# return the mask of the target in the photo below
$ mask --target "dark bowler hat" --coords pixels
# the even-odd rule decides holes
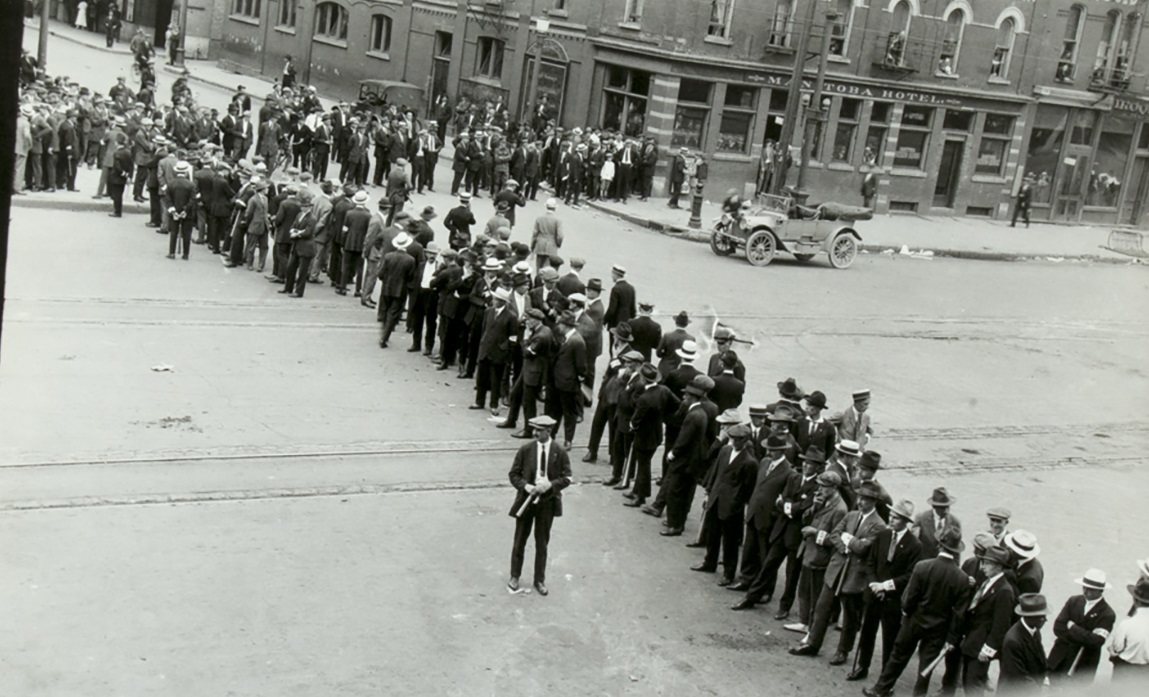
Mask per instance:
[[[827,402],[826,396],[820,391],[816,390],[805,397],[807,404],[819,409],[825,409]]]
[[[619,339],[628,342],[633,339],[631,327],[629,323],[624,321],[609,331]]]
[[[875,471],[881,468],[881,454],[875,451],[865,451],[862,455],[858,465],[859,469],[865,469]]]
[[[858,496],[878,500],[882,498],[882,490],[877,484],[871,481],[865,481],[860,484],[856,492]]]
[[[603,285],[601,279],[595,278],[591,278],[587,283],[587,289],[601,292],[603,289]]]
[[[803,397],[803,393],[798,387],[794,378],[788,377],[784,381],[777,383],[779,394],[784,398],[792,400],[799,400]]]
[[[825,464],[826,458],[822,450],[816,446],[812,446],[803,454],[799,456],[803,460],[810,461],[821,464]]]
[[[650,381],[657,380],[659,374],[656,366],[650,363],[644,363],[640,369],[640,373],[643,378]]]
[[[785,450],[789,448],[790,444],[788,440],[780,435],[774,434],[760,442],[767,450],[772,451]]]

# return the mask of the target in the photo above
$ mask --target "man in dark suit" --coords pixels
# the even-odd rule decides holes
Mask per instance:
[[[735,376],[734,369],[738,362],[738,355],[732,351],[726,351],[721,355],[722,371],[717,375],[711,375],[715,383],[715,387],[711,390],[710,397],[720,411],[739,407],[742,403],[746,384]]]
[[[533,430],[535,442],[525,444],[517,452],[509,473],[509,480],[518,492],[509,514],[516,519],[508,589],[517,593],[523,565],[526,545],[533,528],[535,544],[534,574],[533,585],[540,596],[546,596],[549,592],[545,584],[546,566],[550,533],[554,518],[562,516],[562,492],[571,482],[572,472],[568,453],[553,442],[551,432],[558,424],[546,415],[529,420],[528,426]]]
[[[280,204],[273,219],[274,235],[273,260],[273,273],[267,280],[276,283],[283,283],[287,265],[290,255],[291,245],[290,231],[301,210],[297,199],[298,186],[294,184],[289,184],[284,188],[288,195]]]
[[[626,268],[616,264],[612,268],[612,277],[614,284],[610,293],[608,307],[603,321],[608,330],[612,329],[624,321],[628,321],[636,316],[636,296],[634,287],[625,280]]]
[[[381,283],[381,289],[379,305],[379,313],[383,320],[380,348],[387,348],[391,334],[396,326],[405,303],[406,296],[414,277],[416,261],[407,251],[413,240],[407,233],[401,233],[393,239],[394,250],[384,255],[378,277]]]
[[[571,312],[565,311],[556,324],[559,344],[550,373],[551,381],[548,386],[546,412],[557,423],[561,422],[564,432],[563,448],[569,451],[574,438],[578,413],[578,401],[581,397],[581,390],[588,374],[586,344],[576,330],[577,321]],[[557,435],[557,424],[555,430]]]
[[[554,351],[554,338],[551,330],[544,325],[545,314],[537,308],[531,307],[526,313],[524,320],[526,327],[523,338],[522,366],[511,388],[507,418],[496,427],[512,429],[516,427],[520,407],[528,424],[535,418],[538,399],[543,387],[546,383],[548,367]],[[511,435],[517,438],[530,438],[532,435],[529,428],[524,429]]]
[[[739,580],[729,589],[743,591],[748,589],[769,549],[769,536],[778,512],[775,503],[781,495],[793,472],[785,455],[787,442],[779,437],[768,437],[765,430],[761,429],[758,434],[762,454],[746,512],[746,525],[744,537]],[[751,446],[755,437],[753,424],[751,427]]]
[[[443,250],[442,255],[446,262],[432,277],[431,288],[439,293],[438,309],[440,315],[439,322],[440,344],[439,363],[436,370],[444,371],[452,367],[461,341],[459,324],[461,320],[460,298],[459,291],[464,282],[464,264],[467,263],[461,255],[453,249]]]
[[[658,383],[657,369],[649,363],[644,363],[639,370],[644,383],[643,391],[637,398],[631,420],[633,457],[635,464],[635,478],[632,490],[626,495],[630,500],[623,505],[640,508],[651,494],[651,468],[653,455],[663,441],[664,426],[679,408],[679,399],[664,385]]]
[[[1082,594],[1070,597],[1056,618],[1054,626],[1055,642],[1048,655],[1048,668],[1051,681],[1086,686],[1094,682],[1102,650],[1115,624],[1115,614],[1102,595],[1110,587],[1102,570],[1091,569],[1075,582],[1083,588]]]
[[[858,649],[853,667],[847,678],[850,682],[867,678],[875,646],[878,628],[882,629],[882,666],[887,662],[902,622],[901,599],[911,573],[920,558],[920,544],[915,536],[909,532],[914,510],[912,502],[904,500],[893,505],[890,510],[890,527],[878,534],[870,550],[870,561],[874,569],[874,580],[869,583],[864,594],[864,609]]]
[[[918,562],[911,574],[902,598],[903,624],[894,643],[889,660],[884,665],[880,676],[875,686],[863,690],[865,697],[887,697],[892,694],[894,685],[911,660],[915,652],[919,653],[920,669],[930,665],[943,650],[955,615],[954,609],[964,603],[970,591],[969,577],[959,568],[957,559],[964,548],[959,528],[947,527],[941,532],[937,541],[940,548],[937,557]],[[919,671],[912,694],[916,697],[928,694],[930,675],[922,677]]]
[[[108,214],[112,217],[122,217],[123,198],[126,185],[132,176],[134,164],[130,150],[127,146],[127,138],[125,134],[119,132],[116,136],[116,148],[112,157],[112,165],[109,172],[108,181],[108,192],[113,204],[113,212]]]
[[[175,179],[168,184],[165,196],[170,221],[169,232],[169,251],[167,258],[174,259],[177,249],[177,242],[182,248],[182,259],[188,260],[192,228],[195,218],[195,202],[196,189],[190,178],[191,166],[185,161],[179,161],[175,168]]]
[[[691,321],[686,311],[681,311],[674,317],[675,329],[661,336],[654,353],[659,358],[658,367],[661,375],[665,378],[677,368],[682,360],[680,350],[689,342],[693,347],[695,343],[695,337],[685,330]],[[691,352],[695,351],[692,347]]]
[[[659,345],[662,335],[661,326],[650,316],[654,309],[654,305],[647,302],[638,302],[638,315],[629,321],[629,330],[632,336],[630,340],[631,347],[643,354],[644,361],[651,361],[654,349]]]
[[[953,653],[961,656],[963,692],[971,697],[984,695],[988,686],[989,663],[998,658],[1005,635],[1013,621],[1012,615],[1015,597],[1013,590],[1002,574],[1009,561],[1008,551],[997,547],[986,548],[979,564],[986,579],[977,586],[968,604],[959,609],[947,643],[957,648]],[[947,691],[943,681],[943,694]]]
[[[576,257],[571,259],[569,263],[571,271],[559,278],[556,287],[563,295],[568,297],[574,294],[585,294],[587,289],[586,284],[580,279],[580,273],[585,266],[585,260]]]
[[[927,502],[932,510],[920,512],[917,516],[912,530],[922,544],[922,560],[931,559],[938,554],[938,538],[944,530],[953,528],[961,533],[961,522],[948,511],[956,499],[948,493],[945,487],[939,487],[934,490],[932,496]]]
[[[519,322],[512,307],[508,303],[511,293],[509,289],[501,287],[493,290],[492,305],[484,312],[482,335],[480,341],[476,379],[476,402],[470,409],[482,409],[489,390],[490,394],[490,408],[492,415],[498,416],[498,410],[505,371],[510,361],[512,338],[518,336]]]
[[[1018,596],[1018,605],[1013,612],[1020,618],[1008,631],[1003,639],[1000,657],[1001,664],[996,694],[1005,697],[1012,695],[1040,695],[1047,670],[1047,659],[1042,642],[1041,629],[1047,620],[1047,604],[1044,596],[1036,593],[1029,593]]]
[[[708,464],[707,456],[711,442],[709,417],[702,407],[702,401],[708,392],[697,383],[693,382],[685,387],[682,403],[685,413],[681,426],[674,441],[667,454],[667,476],[671,479],[667,486],[667,528],[659,533],[663,536],[681,536],[694,498],[698,478],[704,475]]]
[[[676,209],[679,208],[679,199],[682,193],[682,189],[686,181],[686,172],[687,166],[686,157],[689,153],[689,149],[685,147],[681,147],[679,153],[675,155],[671,163],[669,180],[670,194],[668,207]]]
[[[299,192],[298,197],[301,212],[292,225],[289,235],[292,241],[292,249],[284,275],[284,288],[277,292],[285,294],[293,292],[293,297],[302,297],[307,284],[308,272],[316,251],[314,240],[314,230],[317,223],[313,212],[314,198],[309,190],[305,189]]]
[[[806,417],[798,421],[798,432],[796,436],[800,448],[804,451],[814,445],[826,453],[833,453],[837,440],[836,429],[833,424],[823,417],[822,413],[827,407],[827,398],[821,391],[814,391],[805,396],[806,408]],[[843,475],[845,483],[849,481],[851,473],[847,472]],[[847,505],[851,504],[853,500],[847,499]]]
[[[711,480],[703,483],[708,495],[704,526],[707,532],[705,557],[702,563],[692,567],[693,571],[716,572],[720,549],[722,553],[723,577],[719,582],[720,587],[733,584],[737,567],[739,546],[741,542],[744,523],[744,510],[754,488],[758,464],[750,446],[751,431],[747,424],[737,424],[725,432],[730,441],[720,449]]]
[[[659,156],[657,147],[653,136],[647,136],[641,151],[639,165],[640,193],[640,201],[646,201],[652,194],[652,187],[655,170]]]
[[[1037,557],[1040,552],[1040,547],[1037,542],[1036,536],[1026,530],[1017,530],[1007,534],[1001,544],[1011,552],[1012,563],[1007,572],[1007,577],[1014,586],[1018,595],[1029,593],[1040,593],[1043,585],[1044,575],[1043,567]]]
[[[214,254],[221,254],[221,248],[227,233],[227,228],[232,209],[232,201],[235,193],[228,179],[229,167],[225,163],[221,162],[217,164],[216,171],[212,184],[211,207],[209,211],[208,232],[208,246]],[[306,277],[307,268],[303,272]]]

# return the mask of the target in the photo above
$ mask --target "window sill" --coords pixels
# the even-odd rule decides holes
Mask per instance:
[[[551,9],[546,13],[550,16],[562,18],[564,19],[569,17],[568,11],[561,9]]]
[[[346,49],[348,44],[346,40],[341,40],[323,36],[313,36],[313,42],[320,43],[339,48]]]
[[[285,26],[279,26],[273,27],[276,31],[284,34],[295,35],[296,31],[294,27],[283,25]]]
[[[468,78],[462,78],[479,84],[502,89],[501,81],[497,78],[493,78],[485,75],[475,75]]]
[[[921,178],[923,179],[927,177],[927,173],[921,170],[894,167],[890,170],[889,174],[892,176],[897,176],[913,178]]]
[[[987,79],[987,84],[1002,85],[1009,85],[1011,84],[1009,80],[1001,77],[992,76]]]
[[[934,76],[938,78],[951,80],[955,80],[955,81],[959,79],[959,75],[951,73],[944,73],[935,71]]]
[[[829,62],[848,65],[851,63],[850,59],[844,56],[840,55],[831,54],[826,57]]]
[[[856,168],[848,163],[842,162],[830,162],[826,168],[832,171],[854,172]]]
[[[708,35],[704,38],[704,42],[714,44],[726,46],[732,46],[733,44],[732,40],[728,38],[719,36]]]
[[[1008,183],[1006,178],[999,175],[979,174],[973,174],[971,178],[972,183],[997,184],[1004,184]]]
[[[624,22],[626,21],[617,23],[617,27],[622,30],[638,32],[641,31],[641,27],[640,23],[636,22]]]
[[[390,61],[391,59],[389,52],[384,52],[369,50],[365,52],[367,56],[374,58],[379,60]]]
[[[238,22],[255,26],[259,26],[260,22],[259,18],[253,18],[242,15],[231,14],[233,15],[229,15],[229,19]]]
[[[786,55],[792,55],[796,53],[796,49],[790,46],[775,44],[767,44],[764,50],[768,53],[774,53]]]
[[[733,152],[715,152],[710,156],[713,161],[748,163],[753,162],[753,158],[743,153],[742,154]]]

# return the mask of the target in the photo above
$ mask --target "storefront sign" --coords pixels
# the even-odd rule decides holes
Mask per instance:
[[[850,97],[867,98],[878,100],[946,106],[957,106],[963,103],[959,97],[900,88],[875,87],[850,83],[841,83],[828,80],[824,82],[823,92]],[[782,76],[747,73],[746,78],[749,82],[770,87],[787,87],[790,79]],[[803,91],[813,91],[814,85],[813,80],[803,80],[802,87]]]
[[[1149,101],[1146,101],[1117,97],[1113,101],[1113,110],[1116,111],[1136,114],[1145,117],[1149,117]]]
[[[1063,165],[1070,167],[1074,167],[1077,162],[1076,158],[1072,157],[1066,157],[1063,161]]]

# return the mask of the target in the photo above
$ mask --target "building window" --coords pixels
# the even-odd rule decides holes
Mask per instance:
[[[232,14],[255,19],[260,19],[261,0],[233,0]],[[292,13],[292,25],[294,25],[294,7]]]
[[[1085,8],[1081,5],[1074,5],[1070,8],[1066,26],[1066,30],[1061,53],[1058,63],[1055,79],[1060,82],[1073,82],[1076,76],[1076,66],[1079,48],[1086,15]]]
[[[975,167],[975,173],[996,176],[1001,176],[1004,170],[1015,121],[1015,117],[1010,115],[988,113],[986,114]]]
[[[973,121],[974,112],[957,109],[947,109],[943,119],[943,129],[953,131],[964,132],[968,133],[972,125]]]
[[[296,14],[297,8],[295,3],[291,0],[280,0],[277,22],[277,27],[294,28],[296,25]]]
[[[998,27],[998,38],[991,61],[989,76],[1007,80],[1016,33],[1016,24],[1014,19],[1006,16]]]
[[[1064,140],[1068,116],[1068,108],[1048,105],[1038,105],[1030,137],[1026,158],[1027,171],[1037,176],[1034,188],[1034,202],[1047,204],[1051,202],[1053,191],[1052,185],[1053,175],[1057,172]]]
[[[1094,124],[1095,120],[1094,113],[1090,110],[1084,109],[1080,109],[1075,111],[1071,124],[1070,135],[1070,145],[1082,145],[1092,147],[1093,143]]]
[[[861,111],[862,101],[855,99],[843,98],[840,106],[837,126],[835,130],[833,148],[831,155],[832,161],[845,162],[850,163]]]
[[[1124,20],[1124,34],[1117,47],[1113,73],[1110,80],[1110,86],[1122,89],[1129,87],[1130,77],[1129,67],[1132,63],[1138,40],[1137,32],[1142,22],[1142,16],[1137,13],[1130,13]]]
[[[912,8],[908,0],[900,0],[893,10],[890,28],[886,42],[885,64],[892,66],[904,66],[906,44],[912,19]]]
[[[641,22],[643,9],[643,0],[626,0],[623,17],[623,22],[637,24]]]
[[[609,64],[606,68],[606,83],[604,90],[602,125],[604,129],[613,130],[631,137],[638,137],[643,134],[645,127],[645,118],[652,79],[652,73],[629,69]]]
[[[966,14],[963,9],[958,8],[951,11],[945,21],[945,33],[938,61],[937,72],[942,75],[956,75],[958,71],[958,63],[964,30],[967,20]]]
[[[866,141],[863,153],[863,162],[868,165],[882,165],[887,134],[891,116],[892,104],[888,102],[876,102],[872,105],[870,124],[866,136]]]
[[[1107,14],[1101,41],[1098,46],[1097,56],[1095,62],[1092,77],[1093,82],[1105,82],[1108,77],[1109,70],[1113,62],[1115,49],[1119,39],[1122,17],[1121,13],[1115,10]]]
[[[675,147],[687,147],[693,149],[703,149],[708,116],[710,111],[712,83],[708,82],[683,78],[680,83],[671,145]]]
[[[1141,130],[1137,146],[1139,150],[1145,150],[1149,151],[1149,126],[1143,126]]]
[[[731,21],[733,12],[734,0],[711,0],[711,8],[710,17],[708,25],[708,36],[725,39],[729,39]]]
[[[782,137],[785,115],[788,99],[788,90],[774,89],[770,91],[765,133],[765,143],[769,145],[780,142]]]
[[[453,34],[449,32],[435,31],[434,45],[435,57],[449,59],[453,48]]]
[[[478,76],[497,80],[501,78],[505,45],[504,41],[488,37],[480,37],[477,41],[476,74]]]
[[[906,105],[902,114],[901,123],[894,160],[894,166],[915,169],[923,169],[931,127],[934,108],[915,105]]]
[[[1111,113],[1105,116],[1087,187],[1086,205],[1115,208],[1118,204],[1125,170],[1134,132],[1138,122],[1133,118],[1124,117]]]
[[[769,45],[779,47],[789,47],[791,41],[792,19],[792,0],[778,0],[772,22],[771,29],[768,40]]]
[[[346,42],[348,33],[348,13],[343,7],[332,2],[322,2],[316,8],[316,22],[315,37],[324,38],[337,41]]]
[[[369,51],[377,53],[389,53],[391,45],[392,23],[391,17],[384,15],[372,15],[369,37]]]
[[[749,146],[759,89],[753,87],[730,84],[727,85],[719,131],[717,150],[723,152],[748,154]]]
[[[554,0],[553,10],[558,11],[567,11],[567,0]]]
[[[846,57],[854,12],[854,0],[835,0],[835,7],[837,15],[831,28],[832,33],[830,41],[830,54],[842,57]]]

